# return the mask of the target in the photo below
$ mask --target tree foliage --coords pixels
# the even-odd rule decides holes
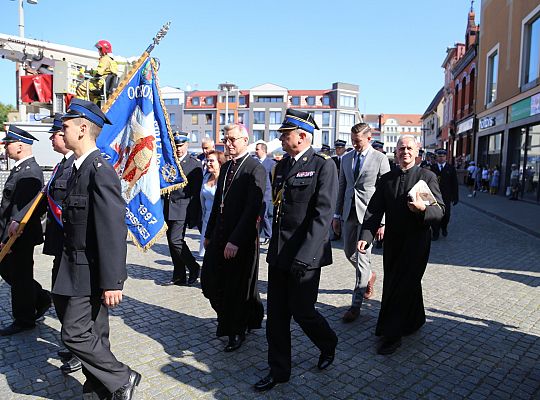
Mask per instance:
[[[0,102],[0,128],[3,132],[4,130],[4,124],[7,120],[7,117],[8,113],[15,110],[14,106]]]

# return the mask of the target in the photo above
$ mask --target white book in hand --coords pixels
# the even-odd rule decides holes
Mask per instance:
[[[437,204],[437,201],[434,196],[432,192],[427,184],[424,180],[419,180],[411,189],[408,193],[409,200],[415,201],[418,193],[426,206],[431,205]]]

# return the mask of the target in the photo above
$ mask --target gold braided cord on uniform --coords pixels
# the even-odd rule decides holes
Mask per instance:
[[[177,154],[175,150],[174,138],[173,136],[168,113],[161,95],[159,84],[159,79],[157,75],[157,67],[154,60],[150,59],[151,63],[154,74],[154,77],[158,91],[160,103],[164,114],[167,128],[167,133],[172,145],[173,153],[174,158],[176,162],[176,165],[181,175],[183,182],[178,184],[172,185],[165,188],[161,189],[161,194],[166,194],[178,189],[185,187],[187,185],[188,181],[181,166],[180,160],[178,159]]]

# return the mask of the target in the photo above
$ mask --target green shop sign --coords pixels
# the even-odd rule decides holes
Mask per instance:
[[[511,122],[526,118],[539,113],[539,109],[540,93],[530,97],[513,104],[511,107],[510,118]]]

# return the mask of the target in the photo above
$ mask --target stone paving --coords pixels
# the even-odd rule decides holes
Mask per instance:
[[[318,352],[293,321],[293,373],[289,383],[278,386],[265,395],[252,392],[252,384],[267,373],[265,330],[249,334],[243,347],[235,353],[224,353],[225,340],[215,337],[215,315],[198,287],[164,287],[159,285],[170,278],[172,269],[165,240],[161,241],[144,255],[130,244],[128,258],[129,279],[126,285],[124,302],[111,313],[111,339],[113,351],[119,359],[141,373],[143,378],[135,397],[139,399],[221,399],[258,398],[283,399],[539,399],[540,392],[540,239],[519,231],[460,203],[454,210],[449,236],[433,243],[430,260],[424,279],[424,294],[428,323],[417,333],[404,339],[402,347],[392,356],[377,356],[374,329],[379,309],[383,277],[380,251],[373,256],[374,268],[378,275],[375,298],[364,305],[360,319],[346,326],[340,320],[350,301],[354,277],[354,269],[345,261],[339,242],[334,249],[335,265],[323,269],[318,306],[337,332],[339,341],[335,362],[326,373],[316,370]],[[52,308],[34,330],[0,340],[0,399],[76,399],[81,397],[83,376],[80,372],[65,377],[58,368],[59,323]],[[51,257],[40,255],[36,248],[36,278],[46,286],[50,285]],[[9,287],[0,281],[0,324],[5,325],[11,321]],[[261,253],[260,289],[262,297],[266,299],[267,266]],[[191,248],[196,248],[197,232],[189,231]]]

